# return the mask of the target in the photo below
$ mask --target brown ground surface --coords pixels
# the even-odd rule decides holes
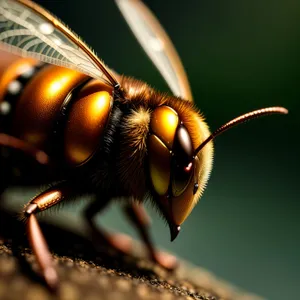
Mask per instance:
[[[182,262],[180,267],[174,273],[169,273],[154,265],[145,258],[141,246],[137,243],[134,256],[125,256],[105,248],[95,248],[91,242],[86,238],[62,228],[48,224],[42,224],[42,228],[52,251],[61,282],[60,287],[56,294],[50,292],[36,273],[32,271],[37,269],[34,257],[28,247],[26,239],[24,225],[8,213],[0,211],[0,299],[27,299],[33,300],[56,299],[80,300],[107,299],[169,299],[230,299],[257,300],[261,298],[245,293],[218,279],[209,272]]]

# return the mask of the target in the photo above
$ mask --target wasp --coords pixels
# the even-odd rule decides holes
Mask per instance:
[[[70,199],[83,195],[92,195],[94,199],[83,214],[91,228],[117,248],[122,248],[122,243],[105,234],[95,226],[94,217],[105,208],[112,199],[124,199],[125,211],[140,233],[152,260],[170,270],[174,267],[173,263],[164,259],[154,249],[148,230],[148,219],[142,205],[145,200],[152,201],[169,226],[172,241],[178,234],[181,226],[201,197],[211,173],[213,158],[213,138],[236,125],[261,116],[272,114],[288,114],[284,107],[269,107],[250,112],[233,119],[211,134],[202,114],[194,104],[190,87],[181,61],[169,38],[159,22],[146,6],[140,0],[116,0],[116,3],[135,36],[168,84],[173,95],[158,92],[146,83],[127,76],[121,76],[107,67],[85,43],[60,21],[43,8],[29,0],[0,0],[0,115],[1,124],[0,145],[6,149],[23,154],[23,160],[8,160],[1,157],[1,164],[5,169],[8,179],[1,181],[1,191],[14,184],[24,182],[28,184],[50,183],[50,187],[29,201],[22,213],[26,221],[29,241],[46,283],[51,287],[57,286],[58,279],[48,247],[37,220],[37,214]],[[16,163],[27,166],[17,174],[11,172],[11,166]],[[36,162],[40,165],[49,165],[48,172],[35,171]],[[24,160],[24,153],[28,158],[28,164]]]

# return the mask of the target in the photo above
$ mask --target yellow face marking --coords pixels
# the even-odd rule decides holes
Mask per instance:
[[[158,195],[164,195],[167,193],[170,181],[170,163],[171,157],[170,152],[161,140],[155,135],[151,135],[148,140],[149,154],[149,161],[150,177],[154,188]]]
[[[177,225],[181,225],[191,212],[195,204],[194,198],[195,196],[193,191],[194,191],[195,178],[193,177],[192,177],[188,185],[184,191],[185,192],[181,193],[178,197],[173,197],[172,200],[172,212],[174,220],[176,224]],[[194,161],[195,174],[199,175],[200,166],[198,158],[196,157]]]

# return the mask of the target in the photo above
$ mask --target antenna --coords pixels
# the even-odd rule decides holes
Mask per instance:
[[[276,114],[288,114],[288,110],[286,108],[280,107],[267,107],[269,108],[264,108],[250,112],[249,112],[238,117],[228,122],[222,126],[220,127],[215,131],[205,140],[198,146],[194,152],[194,157],[200,151],[201,151],[203,147],[217,136],[231,128],[237,125],[256,118],[267,115]]]

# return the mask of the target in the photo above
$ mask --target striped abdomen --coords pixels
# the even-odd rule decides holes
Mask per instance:
[[[112,108],[112,88],[99,81],[92,80],[87,76],[76,71],[51,65],[41,65],[34,60],[21,58],[5,52],[1,52],[0,69],[0,109],[1,131],[11,134],[34,145],[69,167],[81,165],[90,159],[99,147]]]

